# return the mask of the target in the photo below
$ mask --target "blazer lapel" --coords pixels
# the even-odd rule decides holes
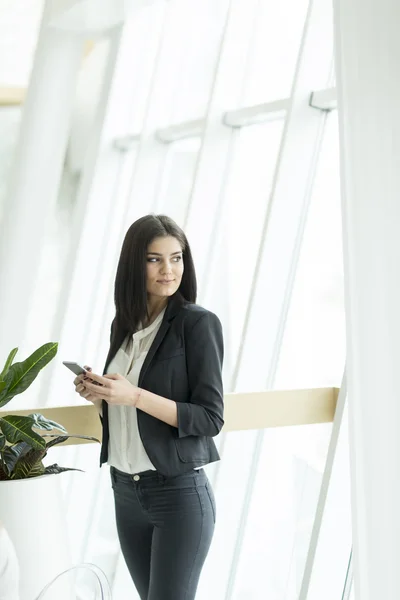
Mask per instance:
[[[165,321],[165,315],[164,318],[153,342],[147,354],[141,370],[138,383],[138,387],[141,387],[143,379],[154,356],[158,348],[165,336],[171,324],[167,321]]]
[[[141,387],[143,380],[156,352],[168,331],[172,320],[176,315],[183,303],[180,295],[174,295],[169,301],[163,320],[154,340],[147,354],[141,370],[138,383],[138,387]]]

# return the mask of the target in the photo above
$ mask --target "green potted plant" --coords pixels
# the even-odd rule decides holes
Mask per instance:
[[[55,464],[45,467],[42,461],[50,448],[65,441],[71,437],[95,441],[100,441],[95,438],[85,436],[68,434],[63,426],[48,419],[39,413],[33,413],[28,416],[20,416],[12,415],[0,416],[0,481],[21,479],[41,476],[47,474],[56,474],[70,470],[77,470]],[[58,348],[58,343],[47,343],[40,347],[23,362],[12,363],[19,348],[13,349],[8,356],[3,370],[0,374],[0,410],[9,403],[15,396],[24,392],[33,382],[39,373],[56,355]],[[48,433],[56,431],[60,433]],[[44,432],[39,435],[38,431]]]
[[[96,438],[82,435],[69,434],[63,426],[48,419],[38,412],[33,412],[27,416],[13,415],[1,410],[0,415],[0,510],[1,520],[13,543],[18,558],[20,573],[20,600],[30,600],[38,595],[47,583],[59,574],[72,566],[64,498],[57,474],[66,471],[81,471],[68,467],[62,467],[57,464],[45,467],[43,460],[50,449],[71,437],[99,442]],[[24,392],[33,382],[41,370],[57,355],[58,343],[47,343],[39,348],[25,360],[21,362],[14,362],[18,349],[14,349],[10,352],[0,376],[0,409],[4,408],[15,396]],[[44,535],[44,523],[46,531],[55,532],[57,543],[49,543],[48,536]],[[69,591],[65,590],[65,598],[70,598]],[[74,481],[67,481],[67,485],[72,485]],[[59,600],[63,600],[64,596],[59,594]]]

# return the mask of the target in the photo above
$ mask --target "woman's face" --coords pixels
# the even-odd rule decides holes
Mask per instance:
[[[148,247],[147,254],[147,293],[152,296],[161,297],[168,297],[174,294],[178,289],[181,282],[184,269],[182,251],[181,245],[176,238],[169,236],[155,238]]]

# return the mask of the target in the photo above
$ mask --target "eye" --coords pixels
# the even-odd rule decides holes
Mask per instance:
[[[159,259],[155,257],[148,257],[147,260],[147,262],[157,262]]]
[[[181,261],[183,257],[181,256],[177,256],[172,259],[176,262],[180,262]]]

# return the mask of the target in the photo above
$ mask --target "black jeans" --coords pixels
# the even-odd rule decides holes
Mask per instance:
[[[215,500],[208,478],[203,470],[196,470],[174,477],[166,477],[154,471],[147,471],[134,476],[122,472],[111,466],[112,485],[114,492],[117,528],[122,552],[134,583],[142,600],[194,600],[201,571],[209,549],[213,535],[215,523]]]

